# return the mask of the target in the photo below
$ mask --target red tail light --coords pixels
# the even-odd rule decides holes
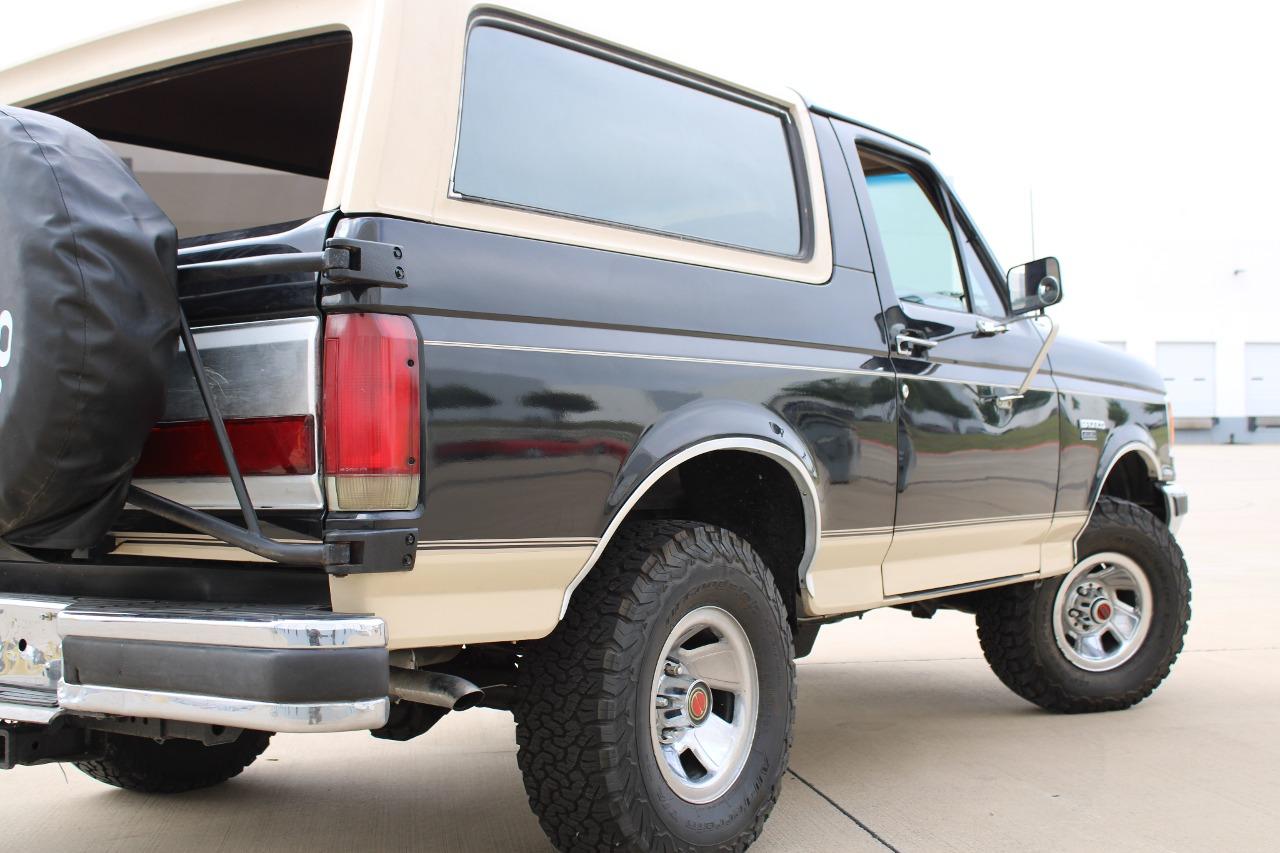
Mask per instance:
[[[325,328],[323,391],[324,469],[330,509],[369,510],[411,509],[417,504],[420,473],[420,409],[417,334],[411,319],[403,316],[380,314],[335,314],[328,317]]]
[[[244,475],[313,474],[316,470],[313,417],[306,415],[278,417],[229,419],[225,423],[238,465]],[[209,421],[181,421],[159,424],[152,430],[133,475],[138,478],[228,476],[228,471]]]

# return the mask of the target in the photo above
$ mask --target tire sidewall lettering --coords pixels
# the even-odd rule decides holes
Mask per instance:
[[[16,332],[12,313],[9,309],[0,310],[0,369],[6,368],[9,364],[13,355]],[[3,393],[3,376],[0,374],[0,393]]]

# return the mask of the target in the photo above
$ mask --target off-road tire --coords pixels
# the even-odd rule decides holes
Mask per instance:
[[[109,733],[103,735],[104,748],[101,758],[74,763],[77,768],[96,780],[127,790],[155,794],[179,793],[214,786],[237,776],[267,748],[271,737],[269,733],[245,730],[236,741],[209,747],[193,740],[172,739],[161,742],[148,738]]]
[[[1086,671],[1072,664],[1058,647],[1053,628],[1055,595],[1066,576],[1008,586],[982,595],[976,608],[977,632],[985,657],[1000,680],[1016,694],[1041,707],[1055,712],[1076,713],[1121,710],[1132,706],[1149,696],[1166,677],[1180,652],[1190,616],[1190,579],[1182,551],[1167,527],[1148,511],[1133,503],[1109,497],[1101,497],[1077,546],[1080,558],[1111,551],[1127,556],[1141,565],[1151,586],[1154,604],[1151,627],[1134,655],[1115,669],[1099,672]]]
[[[522,698],[515,708],[519,763],[531,805],[549,839],[562,851],[742,851],[756,839],[778,796],[791,745],[795,699],[793,645],[786,609],[770,571],[747,543],[730,531],[697,522],[648,521],[623,525],[599,563],[577,591],[565,619],[550,636],[530,647],[520,681]],[[696,806],[675,795],[661,776],[651,738],[653,700],[649,689],[666,638],[683,616],[709,604],[723,609],[735,617],[748,635],[759,678],[757,724],[750,755],[735,782],[719,798]]]

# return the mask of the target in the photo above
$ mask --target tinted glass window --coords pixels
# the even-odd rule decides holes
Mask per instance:
[[[786,255],[800,253],[801,229],[785,124],[778,115],[538,39],[497,27],[475,27],[468,42],[463,103],[454,181],[455,192],[468,196]]]
[[[893,288],[900,300],[956,310],[967,310],[963,282],[950,230],[929,195],[913,175],[896,167],[864,158],[864,166],[872,208],[886,257]]]

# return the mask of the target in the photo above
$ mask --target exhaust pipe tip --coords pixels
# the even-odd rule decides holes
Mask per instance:
[[[483,701],[485,697],[483,690],[478,688],[459,697],[454,703],[452,710],[457,711],[462,711],[479,706]]]
[[[458,676],[425,670],[417,670],[398,667],[390,667],[390,692],[392,696],[402,700],[457,711],[466,710],[482,704],[485,695],[482,689],[471,682]]]

